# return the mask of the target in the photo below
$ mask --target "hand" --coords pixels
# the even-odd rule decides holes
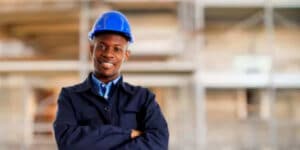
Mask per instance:
[[[133,139],[141,135],[142,133],[142,132],[138,130],[132,129],[131,134],[131,139]]]

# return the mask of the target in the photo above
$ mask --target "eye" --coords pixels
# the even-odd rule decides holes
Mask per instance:
[[[106,50],[106,46],[103,44],[98,44],[96,48],[98,50]]]
[[[118,47],[114,47],[114,51],[117,52],[121,52],[122,50],[122,48]]]

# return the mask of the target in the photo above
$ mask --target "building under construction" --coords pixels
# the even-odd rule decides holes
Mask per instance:
[[[300,148],[300,82],[300,1],[296,0],[0,0],[0,149],[7,150],[17,150],[21,149],[36,150],[57,150],[52,131],[52,123],[55,117],[57,97],[62,87],[74,84],[83,80],[92,69],[88,49],[89,43],[87,35],[95,19],[103,12],[110,10],[118,10],[125,13],[132,25],[132,30],[135,37],[135,43],[130,46],[132,53],[129,61],[124,64],[123,69],[124,79],[128,82],[145,86],[154,91],[169,124],[170,136],[169,150],[251,150],[255,149],[264,150],[295,150]]]

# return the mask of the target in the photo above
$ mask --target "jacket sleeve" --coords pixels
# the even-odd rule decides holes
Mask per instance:
[[[57,144],[59,150],[80,150],[84,149],[93,150],[106,150],[110,149],[130,140],[130,135],[131,131],[122,129],[118,127],[110,125],[105,125],[97,127],[87,126],[82,126],[78,125],[75,115],[74,110],[69,97],[65,89],[62,89],[58,101],[58,109],[55,122],[54,123],[54,129],[55,137]]]
[[[143,107],[143,112],[142,127],[145,129],[142,129],[143,134],[140,136],[116,148],[116,149],[121,150],[133,150],[131,149],[138,150],[167,150],[168,148],[169,134],[167,123],[162,113],[158,104],[155,99],[155,96],[151,93],[149,92],[147,97],[147,101],[146,102],[145,107]]]

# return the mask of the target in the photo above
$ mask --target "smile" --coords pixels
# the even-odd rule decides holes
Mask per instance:
[[[111,62],[97,61],[98,65],[99,64],[105,68],[109,68],[113,67],[113,63]]]
[[[113,66],[113,64],[112,63],[104,62],[102,64],[105,68],[109,68]]]

